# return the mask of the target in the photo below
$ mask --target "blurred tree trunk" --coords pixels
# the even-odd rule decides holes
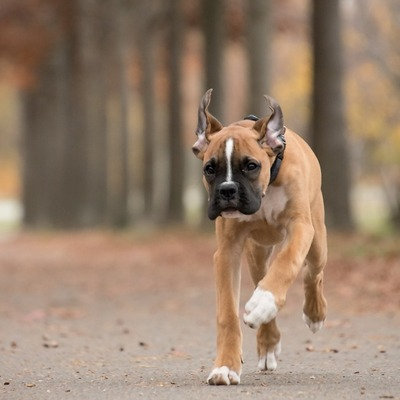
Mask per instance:
[[[272,29],[272,17],[271,19],[272,4],[271,0],[252,0],[248,2],[247,25],[247,45],[249,65],[249,75],[248,79],[249,83],[249,113],[262,117],[265,113],[265,103],[263,100],[263,95],[268,94],[270,87],[269,77],[270,75],[269,67],[272,59],[271,53]]]
[[[167,219],[171,222],[176,223],[182,222],[184,214],[183,205],[184,175],[184,155],[182,123],[181,71],[184,29],[184,23],[181,0],[170,0],[170,5],[169,9],[170,15],[169,58],[169,127],[169,157],[170,161],[169,178],[170,185],[168,214]]]
[[[224,97],[223,81],[224,37],[225,32],[224,11],[224,4],[223,0],[203,0],[203,26],[205,41],[205,82],[206,90],[210,88],[214,88],[212,100],[210,106],[210,110],[221,122],[223,119],[224,109],[223,105]]]
[[[68,23],[69,31],[52,50],[42,65],[37,77],[37,85],[24,97],[25,126],[24,135],[24,170],[23,197],[25,212],[25,223],[31,227],[70,228],[93,226],[103,223],[106,209],[106,136],[103,63],[99,62],[103,57],[102,46],[103,40],[101,23],[103,10],[95,0],[69,1],[66,6],[70,19]]]
[[[321,165],[323,176],[323,189],[326,211],[326,218],[328,226],[340,230],[348,230],[353,228],[353,222],[350,205],[350,198],[351,172],[349,160],[349,148],[347,140],[344,99],[342,87],[343,66],[342,56],[341,26],[339,4],[340,0],[313,0],[313,16],[312,20],[313,32],[312,36],[314,61],[313,93],[312,142],[313,146]]]
[[[22,154],[23,162],[23,189],[24,223],[30,227],[52,227],[59,224],[59,219],[71,217],[64,207],[63,200],[59,195],[62,190],[62,177],[65,172],[65,163],[64,148],[66,144],[68,122],[69,88],[67,78],[70,72],[66,57],[66,42],[64,36],[58,47],[48,56],[38,74],[35,86],[22,94],[23,120]]]
[[[143,144],[144,148],[143,157],[143,162],[144,166],[143,173],[144,214],[146,219],[150,219],[154,218],[154,208],[155,202],[154,196],[155,174],[155,135],[156,129],[155,118],[156,112],[155,89],[155,76],[156,72],[155,49],[155,44],[153,28],[151,22],[154,17],[152,5],[147,2],[140,2],[140,19],[139,23],[140,29],[140,37],[147,40],[139,40],[139,47],[141,59],[142,77],[141,93],[143,105],[143,116],[144,120],[143,133]]]
[[[224,53],[225,33],[224,2],[223,0],[203,0],[203,29],[205,41],[204,46],[205,92],[210,88],[214,89],[209,110],[214,115],[222,122],[224,118],[224,90],[223,67]],[[202,214],[202,228],[207,230],[212,228],[214,224],[210,222],[207,216],[206,207],[208,201],[206,192],[203,188],[203,196],[202,203],[204,204]],[[203,185],[199,176],[199,185]]]
[[[400,1],[389,1],[384,3],[368,0],[357,6],[353,23],[365,39],[361,54],[370,62],[373,61],[380,70],[385,78],[389,80],[395,97],[391,102],[392,113],[387,113],[386,119],[387,127],[382,126],[382,131],[389,130],[379,145],[371,144],[378,153],[381,146],[385,147],[384,158],[379,157],[379,167],[381,179],[389,210],[389,218],[392,226],[395,230],[400,231],[400,168],[398,152],[398,132],[392,128],[400,123],[398,108],[400,96],[400,69],[397,64],[400,57],[400,48],[397,43],[400,35]],[[386,145],[390,143],[394,145],[390,148]],[[377,101],[373,97],[372,102]]]
[[[128,5],[122,0],[108,0],[106,3],[107,7],[105,14],[106,22],[105,26],[107,34],[106,43],[106,52],[107,56],[104,61],[107,68],[104,80],[108,84],[107,91],[107,127],[109,140],[108,159],[109,166],[108,171],[108,185],[109,189],[108,206],[108,213],[111,226],[122,227],[127,225],[129,217],[128,212],[129,173],[128,168],[128,92],[129,88],[127,80],[127,58],[128,40],[126,15],[129,15]]]
[[[84,226],[94,226],[105,222],[107,206],[107,143],[106,110],[105,63],[102,58],[107,57],[104,53],[104,20],[107,9],[104,2],[99,4],[97,0],[82,0],[78,2],[81,8],[77,15],[80,44],[78,49],[80,65],[76,82],[80,82],[77,95],[83,99],[82,107],[79,111],[83,113],[83,125],[80,134],[86,138],[84,146],[86,163],[84,170],[86,184],[85,199],[83,205],[83,213],[80,223]]]

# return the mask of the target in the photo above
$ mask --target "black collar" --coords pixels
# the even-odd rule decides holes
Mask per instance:
[[[277,177],[284,157],[284,153],[286,146],[286,141],[284,135],[286,128],[284,128],[283,134],[280,135],[284,146],[282,151],[278,153],[271,167],[270,172],[270,178],[269,185],[270,185],[275,181]],[[257,116],[250,114],[243,119],[247,120],[258,121],[259,119]]]
[[[278,175],[281,165],[283,159],[284,151],[281,151],[277,156],[271,167],[270,172],[270,178],[269,185],[271,185],[276,179]]]

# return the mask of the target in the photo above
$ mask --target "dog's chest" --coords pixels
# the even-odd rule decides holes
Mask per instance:
[[[288,200],[284,187],[281,186],[277,187],[270,186],[267,191],[262,201],[261,207],[255,214],[249,215],[244,215],[240,217],[240,221],[249,221],[247,222],[265,220],[270,226],[277,226],[278,222],[278,218],[280,214],[284,211]]]

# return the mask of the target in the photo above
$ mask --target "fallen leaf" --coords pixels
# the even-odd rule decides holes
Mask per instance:
[[[335,353],[339,353],[339,350],[337,349],[329,349],[329,352]]]
[[[47,342],[43,343],[43,347],[48,348],[55,348],[59,347],[59,346],[58,342],[54,341],[49,341],[51,342]]]
[[[378,345],[380,346],[377,346],[378,351],[381,353],[386,353],[386,350],[384,346],[382,345]]]

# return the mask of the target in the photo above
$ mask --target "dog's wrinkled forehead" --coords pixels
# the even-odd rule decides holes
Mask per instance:
[[[209,159],[213,158],[217,161],[230,159],[252,155],[256,156],[263,153],[257,141],[257,136],[255,132],[247,126],[233,125],[221,129],[221,131],[215,134],[210,142],[203,161],[206,163]]]

